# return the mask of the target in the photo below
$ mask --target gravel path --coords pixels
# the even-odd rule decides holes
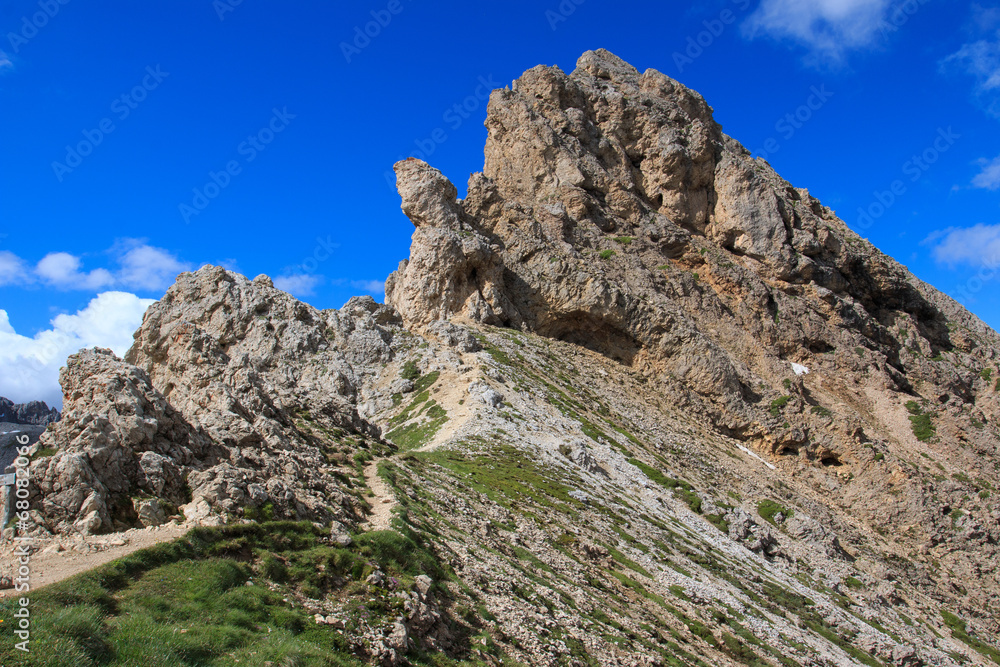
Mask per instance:
[[[178,538],[191,529],[192,525],[168,524],[148,529],[133,529],[118,533],[74,539],[70,538],[54,539],[48,542],[35,542],[34,546],[40,547],[40,551],[33,553],[30,560],[30,585],[32,590],[61,581],[75,575],[125,556],[141,549]],[[12,545],[6,543],[0,551],[0,560],[7,564],[0,569],[0,574],[12,575],[12,563],[16,562]],[[11,589],[0,591],[0,598],[24,594]]]
[[[372,513],[363,527],[367,530],[375,531],[382,530],[389,530],[393,511],[397,504],[391,488],[378,474],[379,459],[368,464],[364,470],[364,476],[369,487],[375,495],[371,500],[372,504]]]

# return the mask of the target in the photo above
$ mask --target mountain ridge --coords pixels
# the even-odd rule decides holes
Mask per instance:
[[[198,559],[231,553],[312,624],[307,635],[332,665],[345,656],[386,665],[429,664],[427,655],[479,664],[591,665],[916,665],[1000,664],[997,618],[1000,460],[1000,336],[861,238],[805,190],[794,188],[720,129],[703,97],[653,69],[643,73],[604,50],[584,53],[572,74],[540,65],[489,98],[484,173],[472,175],[465,200],[438,170],[414,158],[395,165],[403,211],[415,225],[410,255],[386,282],[386,305],[357,297],[338,310],[317,310],[276,289],[265,275],[250,280],[216,266],[183,275],[147,313],[124,360],[105,350],[81,350],[63,369],[64,415],[34,448],[32,513],[36,536],[61,544],[70,533],[97,534],[175,521],[208,526],[186,549]],[[262,532],[298,532],[316,554],[352,549],[289,575],[248,543],[267,544],[290,572],[298,557],[287,541],[274,545]],[[411,571],[372,544],[407,539],[410,552],[434,557]],[[356,556],[369,559],[364,570],[337,569]],[[293,529],[270,519],[304,520]]]

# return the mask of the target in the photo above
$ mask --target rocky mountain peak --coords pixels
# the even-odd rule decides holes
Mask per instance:
[[[33,446],[32,519],[39,537],[103,533],[173,521],[212,526],[183,549],[207,549],[191,566],[229,559],[269,588],[275,616],[307,612],[309,646],[296,655],[397,666],[409,659],[543,665],[982,665],[999,660],[1000,540],[1000,337],[954,301],[920,281],[857,235],[805,190],[793,187],[721,130],[701,96],[655,70],[641,72],[606,51],[584,53],[572,74],[537,66],[489,99],[484,172],[471,175],[465,199],[438,169],[413,158],[395,165],[403,211],[415,223],[410,255],[386,281],[386,305],[356,297],[338,310],[318,310],[278,290],[265,275],[252,280],[215,266],[184,274],[148,312],[124,360],[98,348],[71,356],[62,374],[66,415]],[[253,636],[259,659],[285,660],[260,633]]]

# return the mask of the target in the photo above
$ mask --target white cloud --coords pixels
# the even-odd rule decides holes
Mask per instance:
[[[936,261],[952,266],[959,264],[966,264],[979,267],[997,268],[1000,264],[1000,224],[994,225],[979,224],[969,228],[950,228],[936,232],[926,239],[924,243],[935,243],[932,253]]]
[[[887,27],[897,29],[886,22],[891,0],[764,0],[742,25],[743,35],[751,39],[762,36],[795,42],[810,49],[816,57],[836,63],[850,50],[873,46]]]
[[[28,284],[33,281],[33,276],[31,270],[23,260],[10,251],[0,251],[0,286]]]
[[[4,70],[13,68],[13,63],[6,54],[6,53],[0,50],[0,72],[3,72]]]
[[[0,310],[0,394],[16,402],[32,400],[44,400],[50,405],[61,406],[62,396],[58,383],[59,368],[65,364],[67,357],[82,348],[97,346],[110,348],[121,357],[132,344],[132,334],[141,325],[143,313],[155,301],[124,292],[104,292],[91,300],[87,307],[73,315],[61,314],[51,321],[51,328],[29,337],[18,334],[11,325],[6,310]]]
[[[0,251],[0,286],[11,285],[27,285],[40,282],[49,287],[64,290],[85,290],[94,291],[110,287],[143,291],[161,291],[169,287],[179,273],[194,269],[193,265],[179,259],[167,250],[150,246],[138,240],[124,240],[109,251],[119,266],[111,269],[99,268],[86,271],[81,270],[83,262],[80,256],[65,252],[49,252],[33,267],[16,255],[8,251]]]
[[[351,288],[362,290],[362,291],[377,297],[384,297],[385,289],[385,282],[380,280],[355,280],[350,282]]]
[[[308,274],[295,274],[276,277],[273,282],[276,288],[289,293],[297,297],[314,296],[316,286],[321,283],[321,277],[316,275]]]
[[[974,78],[976,82],[975,93],[977,98],[990,114],[1000,117],[1000,31],[990,38],[964,44],[959,50],[945,58],[941,63],[942,70],[950,71],[958,70]]]
[[[972,181],[974,187],[992,190],[997,190],[1000,186],[1000,156],[991,161],[981,160],[983,167],[980,173],[975,176]]]
[[[192,265],[182,261],[166,250],[144,244],[134,245],[134,242],[128,242],[127,248],[118,258],[121,266],[118,277],[122,284],[133,289],[154,290],[162,290],[172,284],[178,274],[193,269]]]
[[[86,273],[80,272],[81,260],[76,256],[63,252],[48,253],[35,267],[35,275],[48,285],[61,289],[97,290],[114,284],[115,279],[110,272],[105,269],[96,269]]]

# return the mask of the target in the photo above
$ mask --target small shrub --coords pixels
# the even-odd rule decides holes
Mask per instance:
[[[271,521],[274,517],[274,508],[273,503],[269,502],[260,507],[246,507],[244,510],[244,517],[253,521]]]
[[[791,398],[790,396],[784,395],[773,400],[770,405],[769,411],[772,416],[777,417],[782,409],[787,405]]]
[[[627,236],[614,237],[614,241],[622,245],[629,245],[633,241],[633,237]]]
[[[852,576],[847,576],[843,581],[844,584],[850,588],[855,590],[859,590],[863,588],[865,584],[858,579]]]
[[[399,374],[401,378],[412,381],[420,377],[420,372],[415,361],[409,359],[404,365]]]
[[[758,515],[773,525],[776,525],[774,518],[779,512],[787,519],[794,515],[794,511],[786,508],[771,500],[766,499],[759,502],[758,507]]]
[[[833,414],[829,409],[822,406],[816,405],[817,406],[812,406],[811,411],[814,414],[824,417],[829,417]]]
[[[931,415],[923,412],[919,404],[915,401],[911,400],[905,404],[906,409],[910,412],[909,418],[914,436],[921,442],[925,442],[931,440],[936,434],[936,427],[933,423]]]
[[[689,597],[681,586],[677,585],[670,585],[669,588],[670,592],[676,597],[682,600],[686,601],[690,601]]]
[[[614,250],[607,249],[600,252],[599,257],[604,260],[609,259],[616,254]]]
[[[980,373],[980,377],[988,383],[991,381],[992,375],[992,369],[988,368],[984,368]]]
[[[723,533],[728,534],[729,528],[729,523],[725,519],[723,514],[708,514],[704,517]]]

